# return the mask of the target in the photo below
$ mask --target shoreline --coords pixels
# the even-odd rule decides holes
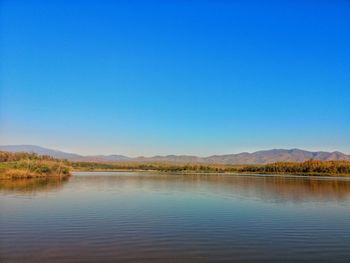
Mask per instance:
[[[50,156],[38,155],[31,153],[13,153],[0,151],[0,179],[19,179],[42,178],[59,178],[71,176],[71,172],[77,172],[81,171],[88,172],[147,172],[177,174],[219,174],[228,175],[232,174],[251,175],[305,176],[310,177],[320,176],[321,177],[350,177],[350,161],[329,161],[309,160],[302,162],[279,162],[264,164],[239,165],[217,164],[200,164],[160,163],[118,163],[74,162],[66,160],[56,159]]]
[[[26,174],[18,173],[10,174],[6,174],[6,172],[3,174],[0,173],[0,180],[9,180],[34,179],[64,179],[69,177],[72,176],[72,173],[66,174],[43,174],[34,174],[30,173]]]
[[[183,175],[243,175],[250,176],[248,175],[255,176],[279,176],[284,177],[282,176],[295,177],[317,177],[338,178],[336,177],[343,178],[350,178],[350,174],[340,174],[318,173],[291,173],[257,172],[211,172],[213,171],[208,172],[202,171],[203,172],[193,171],[183,171],[185,172],[178,171],[156,170],[129,169],[105,169],[107,170],[99,169],[94,170],[71,170],[73,177],[75,173],[80,173],[78,172],[87,173],[91,172],[94,173],[109,173],[114,172],[116,173],[121,172],[119,173],[125,172],[158,173],[176,174]]]

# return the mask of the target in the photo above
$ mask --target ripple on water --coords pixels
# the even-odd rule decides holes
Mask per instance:
[[[26,183],[22,181],[18,186],[13,183],[0,185],[1,204],[0,227],[0,253],[2,262],[152,262],[282,262],[347,262],[350,257],[350,181],[290,177],[268,177],[205,175],[178,175],[130,173],[87,173],[82,173],[63,182],[34,182]]]

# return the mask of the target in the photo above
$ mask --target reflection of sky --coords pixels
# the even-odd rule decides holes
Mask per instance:
[[[130,204],[147,204],[155,209],[172,205],[176,207],[186,207],[187,205],[196,209],[216,206],[235,205],[237,209],[243,210],[247,207],[254,206],[277,206],[281,203],[285,206],[301,203],[312,203],[312,207],[322,206],[326,203],[335,204],[341,203],[346,204],[350,201],[350,181],[339,179],[310,178],[312,179],[293,177],[269,176],[251,176],[195,175],[172,175],[145,173],[102,173],[98,175],[91,173],[79,173],[67,182],[54,186],[50,184],[45,188],[41,183],[36,191],[32,185],[28,196],[25,191],[13,191],[14,199],[9,190],[3,189],[9,197],[11,202],[20,202],[25,201],[37,203],[43,205],[49,205],[53,202],[63,203],[67,200],[67,205],[72,202],[84,204],[86,202],[91,204],[98,203],[103,206],[105,200],[107,204],[121,201]]]
[[[271,255],[293,251],[295,257],[303,255],[299,250],[302,246],[304,252],[317,251],[313,256],[325,256],[319,247],[337,248],[338,253],[348,253],[344,247],[350,242],[347,238],[350,233],[350,183],[337,180],[317,180],[311,183],[306,179],[291,178],[228,176],[152,175],[124,174],[120,176],[93,175],[85,176],[74,176],[58,190],[46,191],[39,189],[37,193],[28,195],[24,192],[15,192],[3,194],[1,200],[0,232],[4,233],[6,244],[3,251],[13,251],[12,243],[16,242],[16,247],[33,251],[38,247],[42,249],[54,243],[57,251],[68,257],[75,245],[84,250],[84,256],[101,247],[109,253],[120,253],[127,258],[131,255],[137,256],[141,253],[151,253],[155,247],[169,247],[176,250],[179,256],[196,249],[228,256],[238,247],[242,254],[260,253],[271,251]],[[127,252],[131,247],[136,249],[134,253]]]

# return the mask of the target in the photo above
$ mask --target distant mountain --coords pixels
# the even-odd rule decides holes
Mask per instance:
[[[131,158],[121,155],[104,155],[86,156],[54,150],[32,145],[12,145],[10,146],[0,146],[0,150],[14,152],[31,152],[43,155],[48,155],[56,158],[74,161],[99,162],[120,162],[124,161],[145,163],[150,162],[163,162],[189,164],[195,164],[193,163],[204,164],[263,164],[275,162],[300,162],[311,159],[320,160],[350,160],[350,156],[340,152],[325,152],[323,151],[313,152],[297,149],[292,149],[288,150],[284,149],[275,149],[255,152],[251,153],[245,152],[236,154],[220,155],[215,155],[207,157],[201,157],[186,155],[171,155],[163,156],[143,157]]]
[[[162,162],[181,163],[204,163],[203,158],[195,156],[185,155],[174,155],[160,156],[156,155],[158,156],[148,157],[141,157],[133,158],[132,161],[135,162],[143,162],[141,163],[148,162]]]
[[[252,153],[243,153],[226,155],[216,156],[211,156],[204,159],[208,163],[238,164],[263,164],[275,162],[302,162],[306,160],[312,159],[319,160],[350,160],[350,156],[339,152],[313,152],[297,149],[292,149],[288,150],[284,149],[273,149],[271,150],[259,151]]]
[[[180,156],[173,155],[163,156],[156,156],[147,158],[145,157],[139,157],[131,160],[137,162],[162,162],[185,163],[192,163],[215,164],[263,164],[275,162],[300,162],[311,159],[320,160],[350,160],[350,156],[339,152],[311,152],[298,149],[284,150],[286,149],[273,149],[271,150],[259,151],[252,153],[245,152],[236,154],[220,155],[215,155],[207,157],[201,157],[180,155]]]
[[[121,155],[107,155],[85,156],[72,153],[68,153],[60,151],[50,149],[38,146],[32,145],[8,145],[6,146],[0,146],[0,150],[2,151],[17,152],[30,152],[35,153],[41,155],[47,155],[60,159],[65,159],[73,161],[99,162],[105,162],[124,161],[129,159],[131,158]]]
[[[123,155],[96,155],[92,156],[82,156],[82,159],[81,157],[80,161],[93,162],[111,162],[122,161],[126,161],[130,159],[132,159],[128,157]]]
[[[17,152],[26,152],[35,153],[41,155],[47,155],[60,159],[64,159],[73,160],[81,158],[83,156],[76,154],[72,153],[68,153],[60,151],[50,149],[38,146],[32,145],[7,145],[5,146],[0,146],[0,150],[2,151]]]

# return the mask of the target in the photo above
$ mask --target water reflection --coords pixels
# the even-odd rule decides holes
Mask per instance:
[[[7,193],[34,194],[40,192],[47,192],[56,191],[63,188],[64,184],[68,182],[69,177],[65,177],[63,178],[46,178],[16,179],[12,179],[0,180],[0,192]]]
[[[228,197],[235,195],[239,195],[245,197],[254,197],[260,199],[279,202],[328,201],[336,200],[340,201],[350,199],[350,178],[309,177],[287,176],[264,176],[248,175],[190,174],[178,174],[132,173],[77,173],[79,181],[89,184],[90,183],[99,188],[106,186],[110,188],[117,187],[132,187],[136,185],[139,187],[148,187],[152,186],[154,190],[175,191],[179,192],[186,191],[200,191],[204,194],[215,194]]]
[[[136,173],[126,172],[111,173],[89,172],[81,172],[76,174],[70,185],[71,188],[79,188],[83,185],[99,190],[127,188],[141,187],[151,189],[155,191],[174,192],[193,192],[198,194],[209,195],[215,194],[228,197],[232,196],[251,197],[266,200],[280,202],[327,201],[331,201],[336,200],[340,201],[350,199],[350,178],[303,177],[293,176],[267,176],[245,175],[200,174],[180,174],[158,173],[144,173],[140,172]],[[39,179],[30,179],[0,180],[0,192],[12,193],[33,194],[40,192],[50,192],[62,189],[69,180],[69,178],[53,178],[45,179],[41,178]]]
[[[0,262],[180,262],[345,262],[350,258],[350,179],[312,178],[277,176],[195,175],[149,173],[78,173],[67,180],[21,180],[0,182]],[[27,199],[27,194],[35,193]]]

